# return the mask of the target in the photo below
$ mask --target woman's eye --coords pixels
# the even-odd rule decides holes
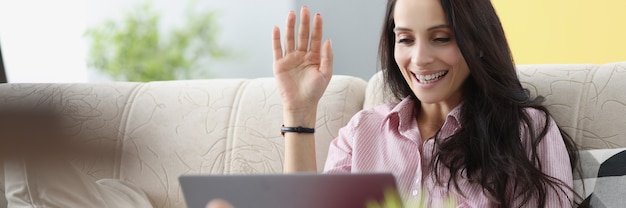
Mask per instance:
[[[444,43],[448,42],[452,39],[451,38],[443,37],[441,38],[435,38],[434,40],[435,42]]]
[[[412,43],[413,40],[408,38],[400,38],[399,40],[398,38],[398,43],[403,44],[407,44]]]

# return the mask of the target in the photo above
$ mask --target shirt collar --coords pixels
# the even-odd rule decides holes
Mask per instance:
[[[414,115],[415,111],[415,101],[409,96],[407,96],[396,105],[395,105],[387,115],[387,119],[397,118],[398,122],[398,127],[397,129],[400,134],[408,138],[412,138],[417,139],[419,133],[419,129],[414,127],[418,125]],[[440,138],[446,138],[450,136],[455,133],[457,129],[461,127],[460,121],[461,113],[461,107],[464,103],[462,102],[450,111],[446,117],[446,119],[442,127],[442,131],[440,133]]]

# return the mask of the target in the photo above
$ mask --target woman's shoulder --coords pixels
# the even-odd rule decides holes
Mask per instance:
[[[529,120],[534,124],[546,125],[545,124],[545,122],[552,119],[549,115],[547,111],[540,109],[532,107],[525,107],[524,109],[523,107],[523,112],[527,115]]]
[[[526,114],[528,119],[528,123],[524,124],[523,127],[526,128],[530,125],[535,132],[540,132],[543,130],[545,130],[549,132],[552,131],[559,131],[558,128],[557,124],[555,121],[546,110],[544,110],[532,107],[525,107],[523,110],[525,114]]]

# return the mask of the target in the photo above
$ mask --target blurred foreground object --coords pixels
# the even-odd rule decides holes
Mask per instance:
[[[8,81],[6,75],[4,64],[3,58],[1,50],[1,45],[0,48],[0,83],[7,83]]]
[[[70,160],[77,158],[83,159],[99,151],[98,148],[93,148],[89,147],[84,143],[79,143],[77,136],[68,131],[63,125],[64,123],[60,112],[45,108],[36,108],[30,109],[20,106],[9,106],[5,105],[0,107],[0,159],[14,159],[25,160],[35,162],[39,161],[44,162]]]

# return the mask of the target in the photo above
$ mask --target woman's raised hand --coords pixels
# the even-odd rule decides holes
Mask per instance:
[[[281,44],[281,38],[279,28],[275,26],[272,33],[273,56],[274,58],[273,67],[273,71],[283,103],[285,112],[294,113],[298,113],[315,112],[318,103],[329,83],[332,75],[333,56],[330,39],[322,43],[322,17],[317,13],[313,18],[313,28],[310,32],[310,11],[305,5],[301,10],[300,22],[297,41],[295,37],[295,30],[296,16],[293,10],[289,12],[286,23],[285,40],[284,45]]]

